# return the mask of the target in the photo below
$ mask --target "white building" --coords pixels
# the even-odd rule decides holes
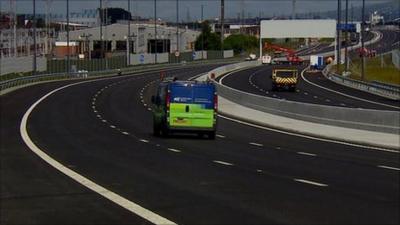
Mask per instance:
[[[131,35],[130,36],[130,53],[154,53],[156,45],[158,53],[173,53],[178,50],[181,52],[185,52],[194,50],[194,44],[196,39],[200,34],[200,32],[187,29],[179,29],[179,47],[178,49],[177,42],[176,27],[172,27],[157,25],[157,37],[155,35],[155,29],[153,24],[132,24],[130,26]],[[70,31],[70,41],[76,41],[80,43],[81,53],[89,51],[92,52],[100,51],[101,39],[103,40],[103,49],[107,52],[126,52],[128,32],[128,24],[117,23],[102,27],[102,38],[100,38],[100,27],[96,27],[74,31]],[[59,33],[58,41],[66,41],[66,32]],[[154,43],[157,38],[157,44]]]

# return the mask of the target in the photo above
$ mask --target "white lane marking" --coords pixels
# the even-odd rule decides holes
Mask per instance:
[[[149,143],[149,140],[143,139],[138,140],[145,143]]]
[[[104,120],[103,118],[102,122],[107,123],[107,120]]]
[[[133,202],[101,186],[89,179],[70,169],[48,155],[43,151],[36,146],[33,142],[29,136],[27,129],[27,125],[28,119],[34,108],[38,105],[45,99],[51,95],[63,89],[73,86],[85,83],[94,82],[96,81],[110,79],[109,77],[104,79],[85,81],[68,85],[61,87],[50,92],[41,98],[32,105],[26,112],[23,117],[21,121],[20,128],[20,133],[23,140],[28,147],[33,152],[41,158],[47,163],[56,169],[69,177],[82,185],[118,205],[133,213],[154,224],[160,225],[163,224],[170,224],[172,225],[177,224]]]
[[[110,129],[111,128],[115,129],[117,127],[113,125],[110,125]]]
[[[172,148],[168,148],[167,150],[178,153],[182,152],[180,151],[182,150]]]
[[[317,96],[313,96],[314,99],[317,99],[319,97]]]
[[[128,132],[122,132],[122,134],[126,135],[130,135],[129,134]]]
[[[226,138],[226,136],[218,134],[216,136],[220,138]]]
[[[212,162],[219,164],[227,166],[233,166],[234,164],[227,162],[216,160],[215,160]]]
[[[378,165],[379,168],[381,168],[393,170],[400,171],[400,168],[391,167],[382,165]]]
[[[326,184],[320,183],[312,181],[301,179],[294,179],[294,181],[308,184],[318,186],[325,187],[329,186]]]
[[[297,154],[305,155],[308,156],[312,156],[313,157],[318,156],[316,154],[304,152],[297,152]]]
[[[303,93],[306,95],[308,95],[308,93],[306,92]]]
[[[330,89],[314,83],[310,81],[305,78],[304,73],[308,68],[308,67],[301,72],[301,76],[303,80],[312,85],[328,91],[341,95],[347,97],[352,98],[357,100],[366,102],[374,104],[388,107],[398,109],[400,109],[400,107],[398,107],[391,105],[386,104],[372,101],[365,99],[357,97],[351,95],[345,94],[341,92]]]
[[[259,173],[262,173],[264,171],[260,169],[255,170]]]
[[[275,147],[275,149],[280,150],[282,148],[278,146],[279,147]]]
[[[263,144],[252,142],[251,142],[248,144],[259,147],[263,147]]]
[[[302,134],[290,132],[262,126],[255,124],[250,123],[232,118],[224,116],[219,114],[218,117],[232,121],[240,124],[249,126],[261,129],[275,132],[279,133],[308,139],[332,143],[345,145],[349,146],[362,148],[375,150],[393,153],[399,154],[400,152],[400,151],[396,150],[388,149],[377,147],[367,146],[359,144],[355,144],[346,142],[333,140],[322,138],[320,138],[309,136]]]

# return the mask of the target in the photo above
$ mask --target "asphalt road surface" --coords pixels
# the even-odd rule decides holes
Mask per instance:
[[[225,85],[243,91],[259,95],[299,102],[333,106],[342,107],[373,109],[386,110],[400,110],[400,102],[388,99],[365,92],[342,86],[328,80],[320,73],[304,73],[304,80],[301,73],[306,66],[294,66],[290,68],[298,69],[299,79],[298,77],[299,82],[296,87],[296,92],[291,92],[283,90],[276,91],[272,91],[272,86],[271,75],[273,69],[282,68],[288,68],[287,65],[266,65],[264,66],[254,67],[229,74],[218,79],[220,81]],[[348,97],[353,95],[355,98]]]
[[[152,136],[152,116],[149,101],[159,77],[159,73],[149,73],[141,75],[121,77],[80,84],[63,89],[49,96],[34,108],[28,120],[27,129],[29,136],[40,149],[66,167],[117,194],[167,219],[179,224],[339,224],[399,224],[399,152],[390,151],[333,143],[249,126],[223,118],[219,119],[218,135],[216,140],[208,140],[188,135],[178,135],[168,138],[157,138]],[[34,154],[21,140],[19,128],[21,119],[29,107],[41,97],[57,87],[63,86],[67,82],[56,82],[21,89],[1,97],[1,202],[1,224],[145,224],[149,222],[84,187],[50,166]],[[185,79],[211,69],[210,65],[171,70],[167,73]]]

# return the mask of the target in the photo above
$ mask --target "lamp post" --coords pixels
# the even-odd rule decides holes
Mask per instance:
[[[130,45],[131,47],[130,42],[132,39],[135,40],[132,38],[136,38],[136,35],[134,34],[131,35],[125,36],[126,41],[127,39],[127,44],[126,53],[128,57],[127,58],[128,62],[127,60],[127,65],[131,64],[130,63],[130,55],[131,53],[130,48],[131,50]]]
[[[157,37],[157,0],[154,0],[154,24],[155,40],[155,64],[157,64],[157,51],[158,49],[157,50],[158,45],[157,47],[158,42]]]
[[[85,40],[85,51],[88,56],[89,59],[91,59],[90,48],[89,44],[90,46],[89,38],[93,35],[89,34],[85,34],[85,33],[81,35],[80,34],[79,38],[84,38]]]
[[[364,34],[365,28],[365,0],[363,0],[362,3],[362,13],[361,30],[361,47],[362,51],[361,58],[361,80],[364,80],[365,72],[365,62],[364,45],[364,38],[365,32]]]
[[[33,65],[33,70],[32,74],[35,75],[37,70],[37,63],[36,59],[37,55],[36,36],[36,25],[37,27],[36,18],[36,0],[33,0],[33,40],[34,48]],[[14,41],[16,41],[15,39]]]

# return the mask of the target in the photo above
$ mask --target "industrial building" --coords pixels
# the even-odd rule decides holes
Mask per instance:
[[[70,42],[78,43],[78,54],[96,58],[101,57],[103,53],[105,56],[120,55],[127,54],[127,49],[128,41],[129,39],[129,53],[173,53],[177,51],[182,52],[186,52],[193,51],[196,39],[200,34],[200,32],[187,29],[180,29],[177,36],[177,27],[170,27],[163,25],[157,25],[157,36],[155,36],[155,28],[154,24],[147,24],[143,23],[139,24],[130,24],[130,35],[128,35],[128,24],[126,20],[121,22],[101,27],[96,27],[78,30],[69,32],[69,38]],[[60,42],[67,42],[67,32],[60,32],[57,41]],[[57,49],[57,44],[54,48]]]

